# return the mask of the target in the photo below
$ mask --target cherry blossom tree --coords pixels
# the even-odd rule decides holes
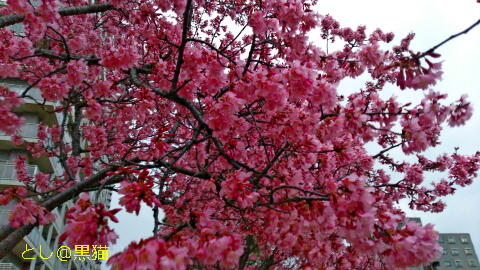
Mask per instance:
[[[397,203],[408,199],[410,208],[430,212],[441,212],[445,206],[440,199],[473,182],[480,164],[480,152],[470,157],[455,151],[429,160],[421,153],[438,144],[442,128],[463,125],[473,114],[466,96],[451,104],[445,102],[446,94],[432,89],[442,74],[437,47],[477,26],[480,22],[422,53],[409,49],[413,33],[394,43],[394,34],[375,29],[342,27],[333,17],[314,12],[316,1],[288,0],[243,1],[167,0],[117,0],[92,4],[85,0],[43,0],[36,6],[25,0],[8,0],[6,7],[0,9],[0,78],[20,78],[29,85],[19,93],[0,86],[0,130],[12,136],[14,143],[25,146],[32,155],[57,158],[63,172],[27,174],[25,159],[16,159],[17,177],[25,185],[4,190],[0,193],[0,206],[15,201],[9,224],[0,228],[0,258],[36,226],[53,222],[52,210],[75,197],[80,197],[66,215],[66,229],[60,240],[70,244],[113,244],[118,235],[108,226],[118,211],[139,212],[141,207],[152,207],[155,221],[152,236],[133,243],[108,261],[113,269],[260,269],[277,268],[326,269],[401,269],[430,262],[439,255],[438,234],[431,225],[422,226],[408,221]],[[50,112],[61,116],[58,123],[40,125],[36,142],[25,142],[18,134],[24,119],[11,111],[28,100],[41,104],[55,104]],[[119,193],[122,209],[109,209],[93,200],[86,192],[108,190]],[[388,85],[397,86],[397,96],[416,91],[423,93],[423,99],[404,104],[393,97],[384,97],[381,90]],[[362,76],[369,78],[367,83],[345,96],[337,91],[341,80]],[[415,162],[393,158],[390,152],[395,149],[414,157]],[[5,27],[22,22],[26,31],[21,35]],[[442,179],[424,179],[425,172],[444,172]],[[367,152],[366,143],[378,146],[378,153]],[[325,49],[323,41],[336,45],[339,50]],[[36,89],[41,93],[40,99],[31,95]]]

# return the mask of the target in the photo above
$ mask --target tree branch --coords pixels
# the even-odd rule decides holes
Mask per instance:
[[[192,6],[192,0],[187,0],[186,7],[183,15],[184,19],[183,22],[182,39],[181,44],[179,47],[178,56],[173,78],[172,81],[172,87],[171,91],[175,91],[176,92],[180,89],[177,89],[177,84],[180,76],[181,68],[182,65],[184,61],[183,58],[184,50],[186,45],[188,41],[187,38],[188,32],[190,28],[191,22],[193,16],[192,11],[193,11]]]
[[[247,72],[251,63],[253,56],[253,51],[254,53],[256,42],[255,44],[256,35],[254,34],[252,38],[251,48],[250,49],[247,60],[244,67],[242,74],[243,77]]]
[[[104,4],[99,4],[80,6],[64,8],[59,9],[59,14],[62,16],[68,16],[94,13],[103,12],[114,9],[113,5],[106,3],[102,3]],[[26,19],[24,15],[10,14],[9,15],[1,16],[0,19],[0,28],[1,28],[18,23],[22,22]]]
[[[425,52],[420,55],[419,58],[421,58],[425,56],[434,52],[434,51],[448,42],[456,38],[461,35],[466,34],[471,30],[477,26],[480,25],[480,19],[466,29],[458,33],[451,36],[445,40],[441,42]]]
[[[52,210],[75,197],[86,189],[93,185],[97,183],[107,175],[107,173],[116,169],[115,167],[110,167],[102,170],[96,174],[90,177],[86,180],[78,183],[64,191],[53,196],[41,204],[44,207],[49,211],[53,211]],[[31,231],[38,224],[29,224],[31,225],[22,226],[16,229],[8,225],[0,226],[0,258],[3,258],[7,253],[11,251],[14,247],[24,236],[28,235]],[[115,176],[111,178],[119,178]]]

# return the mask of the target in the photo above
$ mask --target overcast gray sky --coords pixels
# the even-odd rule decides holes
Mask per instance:
[[[396,34],[396,42],[411,32],[415,32],[416,36],[411,45],[412,50],[424,51],[448,37],[466,28],[480,18],[480,5],[474,0],[409,0],[397,1],[375,0],[319,0],[319,9],[322,14],[329,13],[344,26],[349,26],[353,28],[361,24],[367,26],[367,30],[372,31],[378,27],[387,32],[391,31]],[[469,94],[469,99],[474,105],[474,117],[464,126],[453,129],[445,129],[441,138],[442,144],[434,149],[427,151],[424,155],[431,157],[444,152],[452,152],[455,147],[460,146],[459,153],[472,154],[480,149],[480,67],[480,27],[479,27],[441,47],[438,52],[442,54],[444,76],[442,81],[434,88],[449,94],[449,100],[456,100],[463,94]],[[403,208],[411,216],[421,217],[424,223],[433,223],[439,232],[450,233],[470,233],[473,239],[477,254],[480,255],[480,178],[470,186],[457,190],[456,194],[446,198],[447,208],[442,214],[428,214],[410,210],[403,204]],[[120,237],[116,244],[110,248],[110,254],[120,251],[131,241],[151,236],[153,225],[151,211],[144,207],[139,216],[128,214],[123,211],[118,214],[121,223],[113,225]],[[357,81],[348,81],[340,85],[340,90],[357,89],[363,85]],[[415,98],[411,93],[394,90],[393,94],[404,100]],[[112,207],[118,207],[115,197]],[[426,182],[432,182],[437,177],[433,177]]]

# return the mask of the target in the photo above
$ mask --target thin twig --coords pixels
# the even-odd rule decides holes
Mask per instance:
[[[477,26],[480,25],[480,19],[476,21],[476,22],[466,29],[458,33],[451,36],[433,47],[420,55],[419,58],[421,58],[425,56],[434,52],[434,51],[448,42],[456,38],[461,35],[466,34],[471,30]]]

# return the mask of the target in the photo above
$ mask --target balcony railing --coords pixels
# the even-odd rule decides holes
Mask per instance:
[[[38,130],[38,124],[29,123],[25,123],[20,129],[20,133],[19,135],[23,138],[37,138]],[[0,131],[0,136],[7,136],[5,135],[7,134],[2,131]]]
[[[19,270],[21,269],[12,263],[0,263],[0,270]]]
[[[53,251],[50,246],[40,233],[38,230],[38,227],[32,230],[27,236],[27,238],[31,243],[34,247],[39,247],[41,244],[42,248],[42,252],[44,256],[48,256]],[[49,260],[43,260],[47,267],[44,269],[60,269],[62,268],[57,268],[54,266],[58,266],[58,260],[53,260],[55,261]]]
[[[16,174],[15,165],[14,163],[0,161],[0,181],[3,180],[14,181],[18,181]],[[26,170],[28,175],[33,176],[37,171],[37,166],[28,164],[27,166],[26,164]]]
[[[0,85],[6,87],[11,91],[13,91],[17,93],[18,94],[22,94],[24,91],[28,86],[26,83],[18,79],[2,79],[4,80],[0,80]],[[42,97],[39,89],[37,88],[33,88],[29,90],[28,95],[32,98],[36,100],[42,100]],[[12,30],[21,30],[22,27],[23,29],[23,25],[19,24],[12,26],[12,27],[17,29]]]

